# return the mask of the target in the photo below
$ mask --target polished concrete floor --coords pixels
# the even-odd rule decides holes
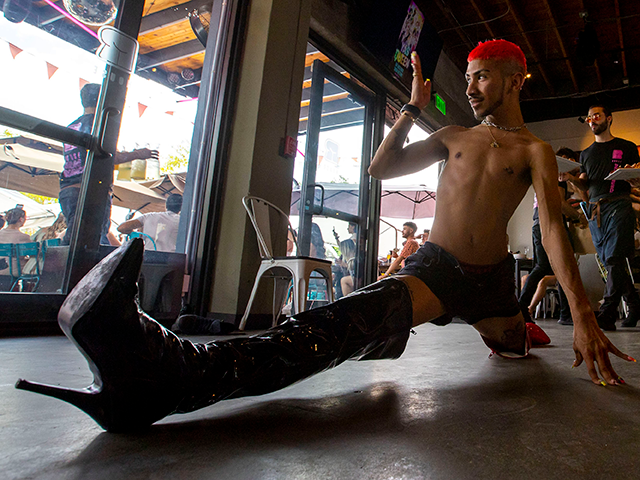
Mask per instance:
[[[427,324],[416,329],[402,358],[394,361],[348,362],[342,366],[270,395],[226,401],[191,414],[170,416],[139,435],[106,434],[84,413],[61,401],[13,389],[17,377],[80,388],[92,381],[85,360],[65,337],[0,339],[0,479],[459,479],[640,479],[640,365],[614,360],[614,365],[629,384],[621,387],[597,387],[590,382],[585,368],[572,369],[571,329],[549,320],[539,322],[552,338],[552,346],[535,349],[530,357],[521,361],[487,357],[488,352],[473,329],[459,323],[440,328]],[[640,359],[640,328],[611,333],[610,338],[625,352]]]

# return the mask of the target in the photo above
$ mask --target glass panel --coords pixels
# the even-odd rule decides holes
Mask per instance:
[[[348,79],[349,75],[338,65],[332,62],[310,44],[307,53],[307,73],[303,92],[298,141],[298,152],[294,167],[294,183],[291,214],[292,225],[297,229],[300,223],[299,212],[301,189],[306,169],[315,168],[315,178],[308,181],[317,185],[314,194],[314,214],[312,218],[310,245],[310,256],[327,259],[333,262],[334,295],[337,299],[361,286],[364,257],[364,249],[359,237],[358,225],[359,219],[360,184],[362,174],[364,145],[372,139],[365,139],[365,101],[329,79],[325,79],[322,88],[322,115],[318,132],[307,132],[307,122],[310,108],[311,66],[314,60],[318,59]],[[315,140],[317,134],[318,153],[313,166],[305,161],[307,142]],[[346,213],[349,219],[337,218]]]
[[[174,236],[179,216],[165,213],[165,201],[172,194],[183,192],[205,47],[197,40],[185,11],[179,11],[172,0],[146,1],[144,16],[155,15],[142,20],[137,75],[132,75],[129,82],[118,143],[116,161],[131,160],[114,170],[113,207],[105,206],[104,225],[111,227],[101,240],[102,244],[115,245],[125,238],[116,229],[128,218],[138,220],[143,213],[158,212],[172,218],[146,222],[140,233],[147,234],[147,248],[175,252],[175,240],[167,242],[162,238],[169,232]],[[96,96],[104,75],[105,65],[93,54],[99,45],[95,33],[99,27],[85,24],[69,17],[67,11],[45,1],[30,4],[25,21],[9,21],[7,6],[10,2],[4,2],[5,13],[0,14],[0,63],[3,72],[13,73],[0,76],[0,106],[65,126],[90,133],[95,113]],[[60,239],[48,242],[39,252],[40,279],[36,292],[59,292],[67,261],[69,236],[64,237],[64,226],[52,225],[61,211],[61,200],[67,212],[74,211],[84,170],[85,151],[53,140],[38,137],[10,128],[0,127],[0,212],[5,212],[18,204],[24,205],[28,220],[20,230],[40,242],[57,235]],[[0,282],[0,291],[7,291],[14,282],[3,277]],[[175,54],[158,55],[157,50],[173,49]],[[208,25],[210,7],[202,19]],[[25,281],[22,291],[33,290]]]
[[[82,111],[79,93],[84,84],[94,82],[101,83],[106,66],[92,53],[99,45],[96,32],[99,26],[89,27],[71,19],[66,9],[54,9],[53,2],[5,2],[0,20],[0,69],[7,74],[0,76],[0,106],[63,126],[69,125]],[[26,257],[14,250],[13,271],[0,270],[0,291],[60,292],[69,249],[59,244],[66,225],[61,217],[58,196],[60,188],[58,176],[64,164],[62,143],[10,128],[0,127],[0,212],[4,213],[18,205],[23,205],[27,220],[18,228],[24,236],[18,237],[14,230],[13,241],[37,241],[37,251]],[[0,242],[12,241],[12,225],[7,225],[0,233]]]

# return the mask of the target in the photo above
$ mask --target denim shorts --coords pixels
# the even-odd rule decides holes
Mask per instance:
[[[422,280],[443,304],[446,314],[431,322],[437,325],[447,325],[455,316],[470,324],[474,324],[486,318],[499,317],[513,317],[521,311],[517,300],[515,286],[515,260],[510,254],[497,264],[489,265],[474,265],[461,263],[452,255],[436,244],[426,242],[418,251],[406,259],[404,268],[398,274],[414,276]]]

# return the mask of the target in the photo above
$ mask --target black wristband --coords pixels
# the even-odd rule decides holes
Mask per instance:
[[[421,111],[421,109],[413,105],[407,104],[406,104],[401,108],[401,113],[407,112],[408,113],[416,119],[420,117]]]

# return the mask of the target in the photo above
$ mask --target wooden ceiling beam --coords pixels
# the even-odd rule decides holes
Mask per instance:
[[[559,31],[555,17],[552,11],[548,0],[543,0],[544,5],[545,7],[558,42],[562,53],[563,57],[568,57],[564,43]],[[577,82],[574,70],[570,60],[567,58],[566,63],[567,68],[576,93],[579,92],[579,88]]]
[[[312,83],[312,79],[307,79],[303,81],[303,89],[310,88]],[[351,78],[350,74],[345,71],[343,71],[338,73],[349,79]],[[324,83],[325,84],[332,83],[331,81],[325,78]]]
[[[143,35],[162,28],[184,21],[190,12],[200,7],[201,6],[211,4],[211,0],[191,0],[191,1],[165,9],[143,17],[141,21],[139,36]]]
[[[526,33],[524,28],[523,23],[514,9],[513,4],[511,0],[505,0],[505,1],[509,8],[512,16],[528,48],[532,55],[535,62],[538,63],[538,69],[549,90],[551,94],[555,94],[555,90],[548,77],[547,76],[545,71],[541,64],[535,51]]]
[[[349,97],[349,92],[344,92],[336,94],[323,96],[323,103],[329,102],[337,100],[344,99]],[[310,100],[302,100],[301,103],[301,107],[305,107],[310,105]]]
[[[305,61],[305,67],[310,67],[316,59],[317,59],[325,63],[329,62],[330,60],[327,56],[318,51],[315,52],[306,54]]]
[[[145,61],[145,65],[137,69],[137,71],[149,70],[150,69],[171,62],[192,56],[204,52],[205,50],[199,40],[190,40],[190,41],[178,44],[159,50],[154,51],[144,55]]]
[[[619,40],[621,51],[621,58],[623,70],[623,76],[628,79],[628,74],[626,61],[626,57],[624,49],[624,43],[622,30],[620,16],[619,0],[615,0],[615,10],[617,27]]]
[[[470,2],[476,12],[478,16],[482,22],[485,22],[484,25],[491,39],[497,38],[493,30],[486,21],[486,19],[480,10],[475,0],[470,0]]]
[[[602,77],[597,59],[596,59],[594,63],[595,70],[598,83],[598,87],[601,91],[603,88]],[[583,0],[579,0],[579,12],[585,12],[586,10]]]
[[[438,7],[443,15],[447,18],[452,26],[458,34],[463,42],[469,47],[469,50],[472,50],[475,46],[468,36],[464,33],[456,19],[451,10],[444,0],[434,0],[434,2]]]

